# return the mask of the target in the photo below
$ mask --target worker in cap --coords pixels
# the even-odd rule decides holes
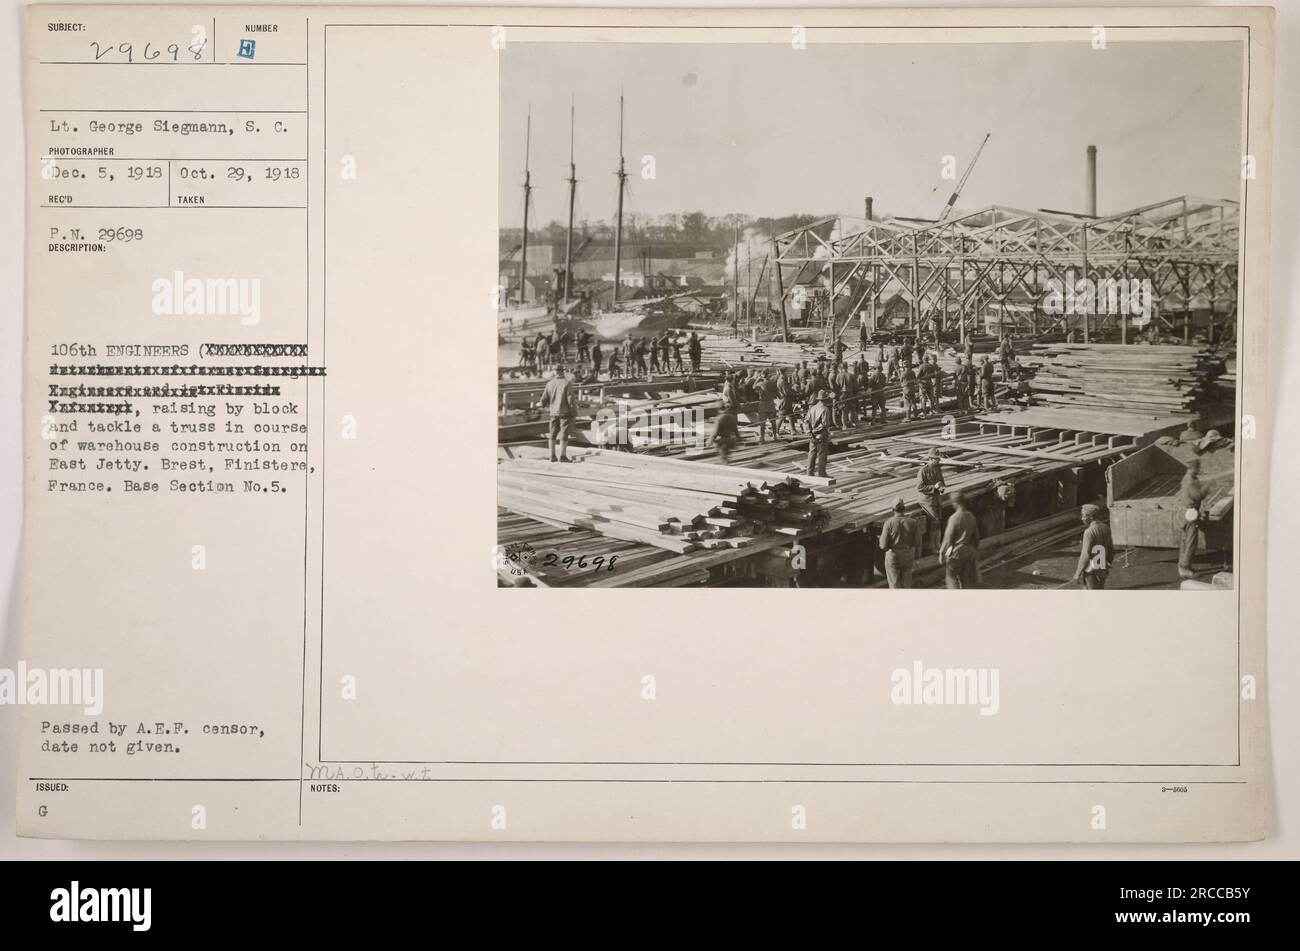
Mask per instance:
[[[1184,511],[1183,531],[1178,566],[1180,579],[1189,579],[1195,577],[1192,567],[1199,541],[1199,535],[1202,518],[1201,506],[1206,496],[1206,491],[1199,478],[1201,466],[1200,459],[1193,457],[1186,462],[1186,470],[1181,482],[1178,497],[1179,507]]]
[[[568,463],[567,449],[571,428],[577,413],[577,393],[573,375],[560,366],[546,384],[538,404],[549,409],[548,442],[550,462]]]
[[[906,501],[899,496],[893,507],[894,514],[882,526],[879,545],[884,554],[884,569],[890,588],[911,588],[912,576],[916,550],[920,532],[916,520],[904,514],[906,510]]]
[[[955,367],[953,372],[954,390],[957,402],[957,414],[964,414],[970,411],[969,370],[959,354],[955,359]]]
[[[875,424],[878,415],[882,424],[888,422],[888,417],[886,403],[886,390],[888,383],[882,362],[877,362],[875,369],[868,378],[867,383],[870,393],[871,416],[870,423]]]
[[[997,410],[995,375],[995,369],[988,355],[985,355],[980,366],[979,376],[982,384],[980,388],[981,408],[987,411]]]
[[[1073,580],[1080,583],[1083,588],[1091,590],[1101,590],[1105,588],[1109,570],[1114,558],[1114,550],[1107,509],[1094,503],[1081,506],[1080,519],[1085,528],[1082,536],[1080,554]]]
[[[910,352],[908,362],[902,365],[901,374],[904,415],[906,420],[917,419],[918,377],[910,362]]]
[[[940,463],[941,457],[937,449],[931,449],[926,456],[927,460],[918,473],[917,491],[920,505],[927,518],[927,530],[929,538],[929,547],[932,551],[937,549],[943,525],[941,499],[946,490],[943,473]]]
[[[824,389],[816,390],[815,402],[807,409],[806,421],[810,435],[807,463],[807,475],[826,477],[826,466],[829,449],[832,424],[832,413],[830,405],[830,393]]]

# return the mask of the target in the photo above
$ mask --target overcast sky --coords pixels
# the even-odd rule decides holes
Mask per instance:
[[[1236,43],[1112,43],[1102,52],[1080,42],[1022,45],[810,45],[800,52],[785,45],[509,43],[501,58],[500,225],[518,227],[522,214],[525,114],[532,107],[533,221],[566,220],[570,96],[577,108],[578,219],[613,219],[616,188],[619,87],[626,96],[625,154],[630,178],[625,210],[639,216],[691,211],[776,216],[797,213],[862,213],[862,197],[874,195],[877,215],[936,217],[955,184],[940,178],[942,156],[953,154],[959,176],[986,132],[993,133],[957,205],[970,210],[990,204],[1083,211],[1086,145],[1098,146],[1100,215],[1185,194],[1237,198],[1240,166],[1242,50]],[[655,157],[655,180],[640,177],[645,154]]]

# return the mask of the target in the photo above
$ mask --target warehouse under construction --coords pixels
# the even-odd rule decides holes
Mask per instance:
[[[611,304],[578,319],[562,298],[501,339],[506,356],[499,367],[499,584],[528,587],[857,587],[1191,589],[1233,586],[1239,206],[1234,200],[1177,197],[1112,214],[1097,214],[1097,150],[1090,145],[1081,163],[1083,212],[996,206],[961,212],[957,203],[984,146],[981,142],[936,218],[877,216],[868,197],[859,216],[828,216],[771,237],[743,280],[739,239],[715,308],[676,307],[700,289],[630,296],[616,259]],[[573,261],[567,259],[556,280],[571,288]],[[619,178],[618,234],[621,251],[623,178]]]

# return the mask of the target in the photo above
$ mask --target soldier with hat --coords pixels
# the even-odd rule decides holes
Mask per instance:
[[[832,425],[830,404],[831,396],[827,390],[821,389],[816,392],[816,401],[809,407],[806,418],[810,436],[807,463],[807,475],[826,477],[826,467]]]
[[[917,490],[921,507],[927,516],[932,548],[936,548],[942,524],[941,498],[946,489],[940,461],[941,457],[937,449],[931,449],[927,455],[927,460],[918,473]]]

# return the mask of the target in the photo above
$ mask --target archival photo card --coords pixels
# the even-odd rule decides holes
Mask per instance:
[[[1,682],[20,704],[18,830],[45,838],[876,842],[1197,842],[1258,839],[1268,833],[1264,562],[1271,411],[1267,395],[1273,12],[1259,7],[859,10],[31,6],[26,58],[28,168],[24,668]]]

